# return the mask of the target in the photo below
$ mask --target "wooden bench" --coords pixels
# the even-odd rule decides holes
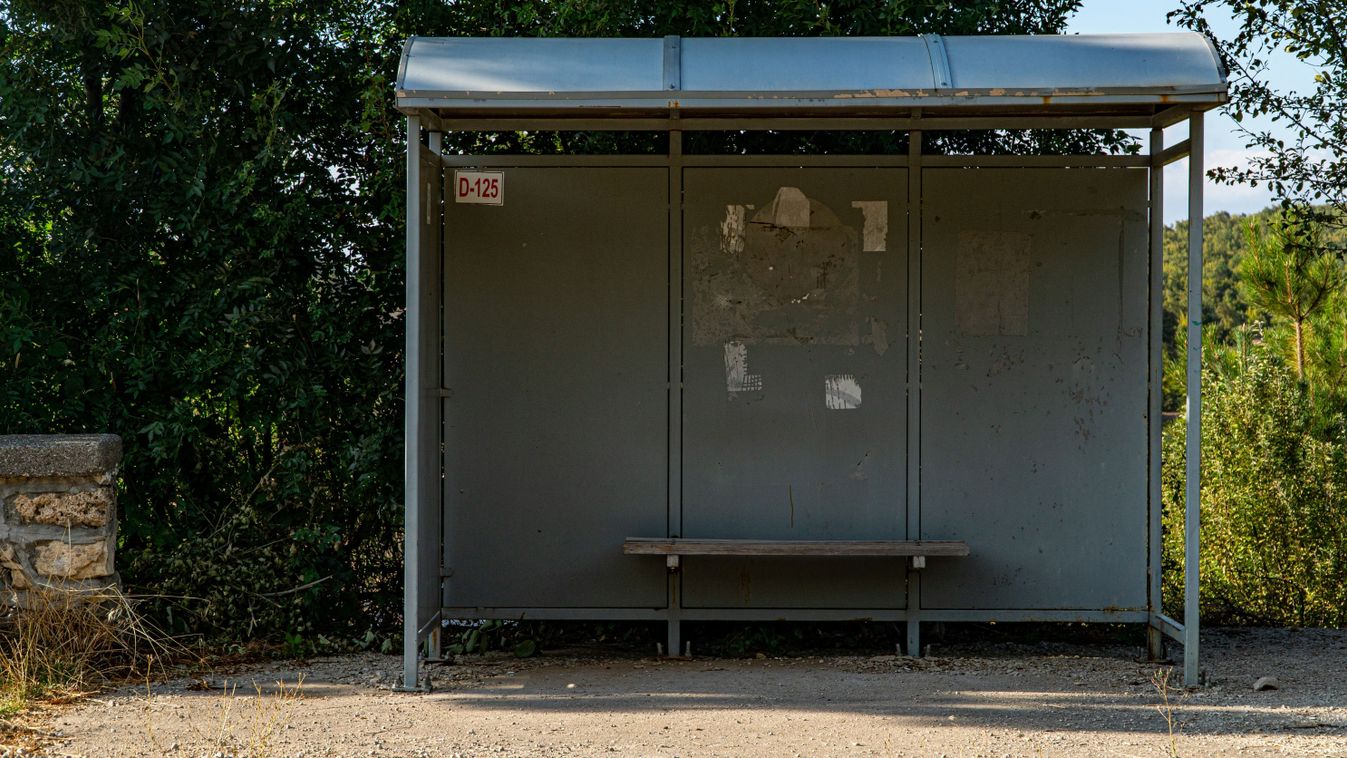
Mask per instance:
[[[651,538],[630,537],[623,542],[623,553],[630,555],[664,555],[670,575],[670,597],[668,643],[671,656],[679,652],[679,602],[674,574],[680,570],[682,556],[796,557],[910,557],[912,569],[925,569],[927,557],[963,557],[970,554],[967,542],[946,540],[783,540],[727,539]],[[907,643],[909,655],[918,655],[920,650],[918,608],[909,608]]]

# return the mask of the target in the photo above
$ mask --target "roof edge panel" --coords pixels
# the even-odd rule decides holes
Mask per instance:
[[[1210,40],[1197,33],[1115,35],[966,36],[787,38],[683,38],[673,64],[666,55],[670,38],[408,38],[399,63],[397,105],[404,111],[430,109],[449,113],[507,108],[551,113],[663,109],[694,114],[700,109],[732,107],[748,112],[808,107],[843,113],[849,108],[998,107],[1070,105],[1075,108],[1097,101],[1102,106],[1184,104],[1205,109],[1227,100],[1226,72]],[[671,74],[682,86],[676,91],[667,89]]]

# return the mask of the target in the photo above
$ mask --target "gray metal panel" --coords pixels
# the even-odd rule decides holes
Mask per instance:
[[[740,92],[772,97],[773,93],[838,92],[899,89],[929,90],[935,87],[924,43],[919,37],[853,37],[799,38],[685,38],[682,44],[682,95],[690,93]]]
[[[1194,32],[1086,35],[1001,35],[944,37],[954,88],[971,90],[1020,89],[1037,92],[1057,90],[1146,89],[1150,90],[1212,88],[1225,82],[1220,62],[1206,38]]]
[[[948,609],[1145,609],[1147,585],[1147,171],[1139,169],[932,169],[924,172],[923,206],[922,539],[966,539],[972,555],[946,563],[922,577],[923,606]]]
[[[666,528],[667,276],[668,247],[667,168],[518,168],[505,170],[504,206],[446,204],[445,293],[447,411],[445,460],[448,479],[445,501],[446,606],[662,607],[667,603],[663,562],[623,556],[622,543],[627,536],[663,534]]]
[[[1067,105],[1150,105],[1181,100],[1207,106],[1225,101],[1225,76],[1212,46],[1198,33],[1132,35],[1008,36],[947,37],[759,38],[687,38],[679,43],[677,61],[665,55],[665,39],[415,38],[404,48],[397,90],[399,108],[463,109],[553,113],[611,110],[752,111],[813,108],[845,113],[918,107],[1031,106],[1044,110]]]
[[[580,38],[447,38],[413,37],[404,50],[402,75],[398,83],[399,93],[454,93],[460,97],[486,97],[509,93],[527,93],[559,97],[578,92],[662,92],[663,84],[664,41],[660,39]]]
[[[685,245],[683,538],[905,539],[907,318],[906,169],[897,168],[691,168],[685,170]],[[905,581],[903,561],[876,559],[744,559],[686,558],[683,585],[686,607],[902,607]]]

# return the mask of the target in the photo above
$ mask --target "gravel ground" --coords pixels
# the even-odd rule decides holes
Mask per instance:
[[[737,659],[658,660],[590,650],[557,651],[530,659],[478,658],[433,667],[434,692],[426,694],[393,693],[399,660],[368,654],[253,667],[210,678],[116,691],[52,714],[46,724],[49,756],[468,756],[487,755],[796,756],[840,755],[927,756],[1347,756],[1347,632],[1320,630],[1212,630],[1203,636],[1208,686],[1189,693],[1176,686],[1169,694],[1176,735],[1171,742],[1161,696],[1151,678],[1162,667],[1144,662],[1140,648],[1100,645],[986,643],[938,646],[932,658],[849,656]],[[1279,688],[1254,692],[1252,685],[1261,676],[1276,676]]]

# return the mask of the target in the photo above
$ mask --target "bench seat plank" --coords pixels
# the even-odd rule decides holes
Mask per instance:
[[[625,539],[622,552],[633,555],[660,555],[787,556],[900,557],[915,556],[940,557],[960,557],[969,555],[968,544],[962,541],[854,540],[771,540],[737,539],[633,538]]]

